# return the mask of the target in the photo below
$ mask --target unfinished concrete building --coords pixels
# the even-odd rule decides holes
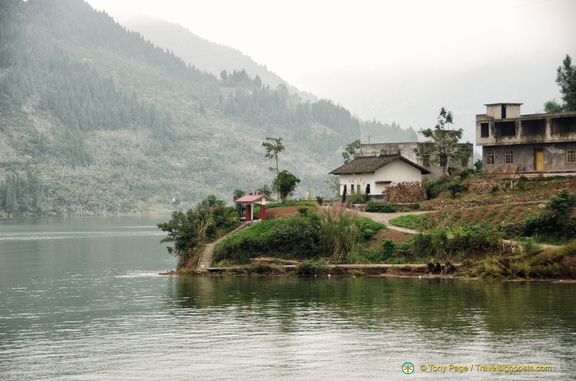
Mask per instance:
[[[488,173],[557,174],[576,172],[576,112],[569,112],[546,114],[521,115],[520,109],[521,103],[495,103],[486,105],[486,114],[476,115],[476,144],[482,147],[483,161],[484,168]]]
[[[399,155],[427,169],[431,173],[423,174],[422,180],[425,181],[442,177],[443,173],[443,169],[438,165],[431,165],[430,161],[418,156],[416,152],[421,142],[406,142],[402,143],[386,143],[364,144],[361,145],[361,157],[374,157],[386,155]],[[465,164],[464,162],[458,169],[468,168],[473,169],[473,153],[472,144],[468,143],[463,143],[459,145],[468,152],[471,154]],[[424,139],[423,135],[419,134],[419,141]]]

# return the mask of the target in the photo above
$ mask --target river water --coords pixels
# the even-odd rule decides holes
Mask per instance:
[[[157,273],[173,269],[176,261],[159,242],[163,235],[154,225],[169,218],[159,217],[45,219],[0,221],[0,380],[301,380],[492,379],[515,380],[538,379],[576,379],[576,285],[559,283],[405,279],[401,278],[189,277],[161,276]]]

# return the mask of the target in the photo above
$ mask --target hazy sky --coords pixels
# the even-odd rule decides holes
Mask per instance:
[[[288,1],[252,0],[165,0],[159,1],[137,0],[87,0],[95,9],[104,10],[112,16],[134,14],[153,16],[185,26],[198,36],[239,50],[300,89],[333,100],[365,119],[375,118],[388,123],[396,120],[404,127],[433,127],[440,107],[454,109],[456,124],[460,113],[466,124],[473,123],[474,115],[484,112],[484,103],[499,102],[525,102],[523,113],[539,112],[544,102],[559,95],[554,73],[567,53],[576,61],[576,0],[347,0],[294,0]]]

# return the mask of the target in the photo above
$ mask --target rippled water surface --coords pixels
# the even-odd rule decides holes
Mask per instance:
[[[576,286],[571,284],[518,282],[511,283],[453,280],[429,280],[386,278],[310,278],[258,277],[192,278],[156,275],[174,268],[175,261],[159,243],[162,233],[154,225],[169,218],[52,219],[0,221],[0,380],[188,380],[269,379],[304,380],[333,379],[349,380],[386,379],[576,379]],[[548,366],[545,372],[480,371],[478,366]],[[402,374],[402,364],[411,362],[415,369],[412,375]],[[450,364],[472,368],[462,373],[449,370]]]

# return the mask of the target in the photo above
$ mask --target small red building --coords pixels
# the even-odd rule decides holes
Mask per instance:
[[[260,215],[259,213],[260,220],[265,221],[266,219],[266,204],[271,202],[275,202],[277,201],[265,194],[261,193],[249,193],[233,201],[240,204],[244,204],[246,209],[246,221],[253,221],[253,204],[260,204]]]

